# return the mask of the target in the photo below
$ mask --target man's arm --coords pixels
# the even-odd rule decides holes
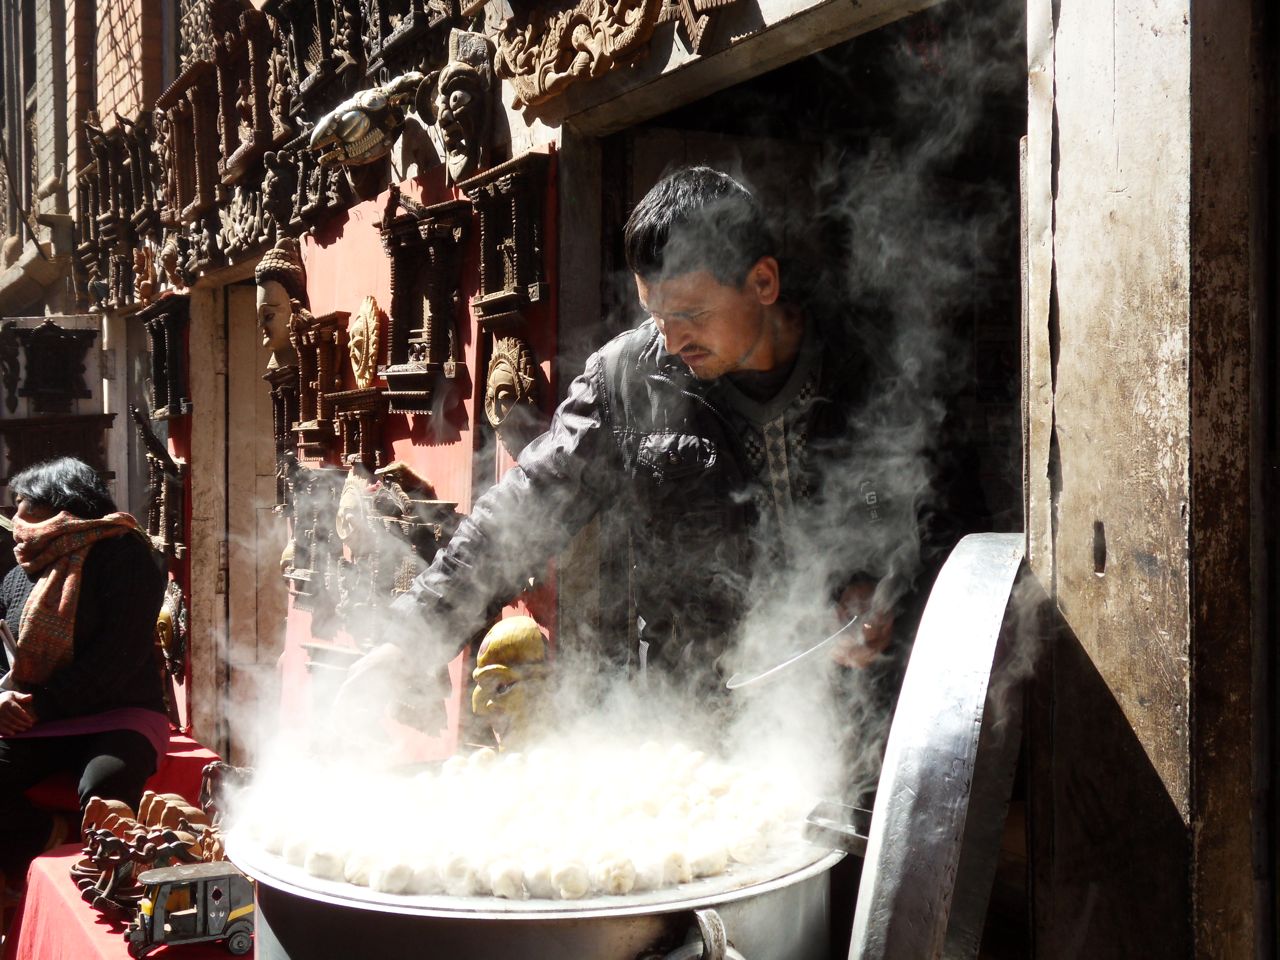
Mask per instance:
[[[404,649],[418,652],[423,665],[443,664],[453,657],[464,642],[524,589],[530,577],[538,574],[616,491],[621,457],[605,420],[601,394],[603,387],[602,361],[598,353],[590,358],[583,373],[573,381],[566,397],[555,412],[548,430],[524,448],[515,467],[479,499],[435,560],[392,605],[393,619],[401,627],[387,639]]]

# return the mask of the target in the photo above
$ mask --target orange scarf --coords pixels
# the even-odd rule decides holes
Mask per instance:
[[[17,519],[13,521],[14,554],[19,565],[30,575],[40,574],[21,615],[12,676],[21,685],[40,685],[73,660],[75,619],[82,579],[82,567],[90,548],[100,540],[116,537],[139,529],[137,521],[129,514],[113,513],[99,519],[81,519],[64,511],[45,521],[30,523]]]

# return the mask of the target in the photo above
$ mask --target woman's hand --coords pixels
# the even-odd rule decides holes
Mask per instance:
[[[864,668],[873,662],[888,646],[891,640],[894,620],[891,612],[870,612],[861,625],[835,643],[832,649],[832,657],[840,665],[852,668]],[[869,612],[876,584],[868,581],[858,581],[845,588],[838,599],[836,608],[843,624],[855,615]]]
[[[37,719],[34,709],[32,695],[16,691],[2,691],[0,695],[0,736],[9,736],[26,732],[36,723]]]

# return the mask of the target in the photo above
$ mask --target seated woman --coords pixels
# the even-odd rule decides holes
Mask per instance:
[[[167,745],[169,733],[161,675],[154,646],[154,631],[167,580],[159,559],[133,517],[118,512],[101,477],[88,465],[70,457],[29,467],[12,478],[9,487],[18,509],[13,520],[14,555],[18,564],[0,582],[0,638],[5,648],[0,665],[0,869],[8,889],[22,886],[30,860],[58,840],[52,815],[29,804],[23,792],[55,772],[69,772],[77,781],[81,811],[92,796],[121,800],[136,808],[145,783]]]

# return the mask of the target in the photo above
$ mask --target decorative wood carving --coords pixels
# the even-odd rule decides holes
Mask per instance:
[[[580,0],[575,4],[541,5],[525,9],[502,23],[494,67],[499,77],[511,81],[516,109],[537,105],[559,94],[576,81],[599,78],[618,65],[629,64],[642,54],[659,20],[663,0]]]
[[[222,228],[221,215],[219,209],[213,209],[202,216],[188,228],[185,235],[186,243],[186,261],[184,267],[186,274],[194,280],[202,271],[225,263],[226,257],[219,241]]]
[[[153,301],[158,291],[158,279],[156,271],[154,247],[141,242],[133,251],[133,287],[135,300],[140,305],[147,305]]]
[[[516,337],[504,337],[495,339],[488,367],[484,406],[486,418],[512,455],[516,457],[540,429],[541,418],[537,414],[535,389],[537,381],[537,371],[532,352],[524,341]]]
[[[289,63],[293,76],[299,80],[294,88],[289,113],[296,118],[308,111],[314,114],[340,96],[342,91],[355,89],[364,72],[364,47],[357,0],[267,0],[261,10],[277,19],[286,38]]]
[[[214,55],[219,93],[219,121],[222,152],[218,167],[222,182],[227,185],[235,183],[275,141],[276,131],[272,113],[272,92],[269,85],[273,51],[273,34],[268,18],[257,10],[247,9],[237,0],[214,0],[210,12],[210,27],[215,39]]]
[[[188,388],[186,356],[187,352],[186,335],[189,317],[189,298],[184,295],[168,295],[140,311],[138,315],[145,325],[150,343],[151,353],[152,419],[166,419],[188,414],[192,409]]]
[[[453,16],[454,0],[360,0],[365,27],[364,42],[368,76],[374,76],[384,71],[390,74],[420,66],[424,56],[423,48],[432,30]]]
[[[145,414],[136,405],[130,405],[129,411],[146,451],[148,479],[147,484],[146,530],[155,548],[166,556],[182,557],[186,550],[184,530],[184,495],[187,464],[173,458],[163,442],[155,435]]]
[[[527,153],[460,184],[459,188],[470,198],[480,220],[480,293],[470,301],[481,325],[488,329],[497,329],[521,320],[520,310],[526,305],[542,302],[548,295],[548,288],[543,278],[543,201],[549,157],[540,153]]]
[[[380,482],[370,493],[367,513],[372,526],[393,537],[380,536],[375,581],[381,591],[394,595],[408,591],[413,581],[433,560],[437,551],[451,538],[462,518],[457,512],[455,502],[437,500],[431,485],[401,461],[396,461],[374,472]]]
[[[18,404],[17,390],[20,370],[20,360],[19,353],[20,345],[16,321],[8,320],[0,324],[0,379],[3,383],[5,399],[5,406],[9,414],[16,412]]]
[[[380,312],[375,298],[371,295],[365,297],[357,314],[351,321],[348,328],[348,346],[353,373],[357,388],[367,389],[373,386],[376,379],[381,353]]]
[[[18,395],[31,398],[34,413],[60,413],[70,411],[74,400],[91,398],[92,392],[85,381],[86,354],[97,338],[98,331],[65,329],[48,318],[37,327],[17,330],[16,335],[23,348],[25,363],[25,377]]]
[[[80,173],[78,181],[85,189],[84,203],[78,204],[80,220],[77,255],[81,267],[86,275],[91,300],[104,308],[115,309],[130,303],[133,299],[132,226],[130,219],[133,207],[133,179],[126,165],[126,152],[121,129],[104,134],[91,115],[83,122],[94,161]]]
[[[256,187],[244,184],[234,186],[229,202],[218,209],[221,225],[218,236],[219,249],[228,260],[235,261],[270,242],[274,231],[274,223],[263,208],[263,195]]]
[[[308,226],[332,216],[345,209],[354,199],[351,187],[340,166],[321,166],[316,156],[309,148],[309,135],[304,134],[291,141],[273,155],[269,153],[264,159],[269,172],[263,187],[264,199],[281,232],[293,235],[301,234]]]
[[[122,130],[125,153],[124,161],[132,190],[131,224],[137,237],[157,237],[159,229],[159,206],[157,196],[160,180],[159,162],[154,149],[156,135],[153,115],[150,110],[144,110],[132,121],[118,114],[117,120]]]
[[[381,389],[370,388],[336,392],[328,395],[340,443],[340,462],[347,466],[362,465],[368,472],[384,466],[385,459],[381,449],[381,426],[387,412],[387,401]]]
[[[298,186],[298,173],[297,164],[290,151],[268,151],[264,156],[265,173],[261,192],[263,209],[274,225],[275,236],[279,238],[287,235],[294,217]]]
[[[414,101],[419,89],[426,81],[421,73],[412,70],[384,85],[358,91],[319,119],[310,133],[309,145],[322,166],[358,166],[375,162],[388,155],[395,140],[403,130],[406,107]]]
[[[289,495],[288,476],[295,443],[294,425],[299,421],[298,396],[298,367],[292,364],[269,369],[262,377],[269,384],[272,406],[274,446],[277,471],[276,495],[278,512],[289,508]]]
[[[199,60],[191,63],[157,100],[157,133],[161,144],[164,190],[164,204],[161,210],[161,220],[165,227],[194,222],[216,203],[217,159],[219,155],[217,70],[212,62]]]
[[[332,616],[336,604],[339,567],[342,559],[342,543],[334,530],[339,500],[347,471],[334,468],[297,466],[290,475],[290,500],[293,511],[292,547],[284,574],[296,607],[313,612],[313,633],[324,633],[332,624]]]
[[[299,419],[295,426],[300,460],[318,462],[326,458],[335,435],[332,394],[340,391],[342,384],[340,353],[344,345],[349,312],[337,311],[316,317],[298,304],[290,323],[290,337],[298,356],[298,391]]]
[[[382,242],[391,260],[391,301],[388,343],[388,364],[384,371],[391,412],[428,412],[438,376],[455,377],[460,354],[455,318],[457,308],[461,248],[470,211],[466,201],[452,201],[425,207],[401,195],[397,187],[391,188],[381,225]]]
[[[695,54],[700,53],[705,34],[712,18],[712,11],[731,5],[735,0],[664,0],[659,19],[660,24],[675,20],[682,28],[690,49]]]
[[[472,175],[483,166],[488,153],[493,102],[493,46],[483,34],[454,29],[449,34],[449,61],[437,76],[431,112],[440,134],[445,153],[445,165],[449,181],[455,183]]]
[[[4,443],[6,459],[5,469],[6,473],[0,484],[8,484],[9,478],[27,467],[59,456],[73,456],[85,461],[108,480],[115,477],[108,469],[105,445],[105,431],[111,427],[116,414],[60,415],[29,418],[0,419],[0,436]]]

